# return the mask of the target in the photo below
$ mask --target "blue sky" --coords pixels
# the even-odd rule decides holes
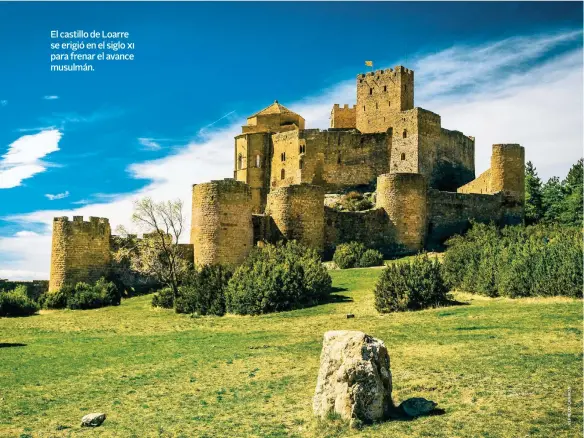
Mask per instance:
[[[477,137],[477,173],[487,168],[491,143],[521,142],[542,176],[563,175],[582,153],[582,3],[202,3],[65,3],[0,3],[0,253],[0,278],[47,278],[50,250],[50,223],[52,216],[78,214],[110,217],[114,225],[128,223],[133,198],[148,195],[163,199],[181,197],[189,210],[189,190],[192,183],[231,176],[233,136],[247,116],[277,100],[305,116],[308,127],[326,128],[332,103],[355,103],[354,78],[367,58],[380,69],[401,64],[416,70],[416,105],[442,114],[442,125]],[[49,66],[50,30],[128,31],[136,45],[135,62],[99,64],[94,72],[50,72]]]

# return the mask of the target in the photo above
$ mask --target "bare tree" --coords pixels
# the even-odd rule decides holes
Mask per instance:
[[[121,255],[129,257],[132,269],[145,275],[154,276],[162,283],[171,288],[176,299],[178,295],[178,287],[182,278],[188,269],[188,264],[182,255],[182,251],[178,243],[184,228],[185,219],[182,212],[183,203],[179,200],[156,203],[147,197],[135,202],[132,222],[144,232],[144,238],[140,240],[133,239],[128,241],[132,244],[121,249]],[[127,235],[127,231],[122,227],[118,227],[117,232]]]

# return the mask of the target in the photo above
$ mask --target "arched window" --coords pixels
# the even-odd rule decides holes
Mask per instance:
[[[241,153],[238,155],[237,166],[238,170],[241,170],[243,167],[243,157]]]
[[[406,156],[405,158],[405,153],[401,153],[401,159],[402,161],[405,160]]]
[[[403,137],[404,139],[407,138],[407,131],[405,128],[403,132]]]
[[[283,153],[281,153],[281,160],[283,163],[286,159],[286,157],[285,152]]]
[[[373,93],[373,88],[370,88],[370,95],[374,94]]]
[[[363,107],[363,111],[367,110],[366,109],[364,105]]]
[[[376,101],[376,109],[378,109],[378,103]]]
[[[260,168],[261,166],[261,157],[258,153],[255,158],[255,164],[256,168]]]
[[[281,180],[284,180],[285,178],[285,170],[283,169],[281,169]]]
[[[391,107],[391,103],[392,102],[388,101],[388,106]]]
[[[387,87],[385,84],[384,89],[384,90],[382,91],[387,92]]]

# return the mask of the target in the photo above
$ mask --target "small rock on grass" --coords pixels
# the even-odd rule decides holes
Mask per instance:
[[[104,422],[106,418],[106,414],[104,413],[92,413],[84,416],[82,419],[81,427],[98,427]]]

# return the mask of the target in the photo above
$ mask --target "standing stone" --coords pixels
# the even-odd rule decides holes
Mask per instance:
[[[320,368],[313,403],[313,409],[314,415],[325,418],[330,414],[335,413],[344,419],[350,421],[359,420],[366,423],[387,419],[393,405],[391,397],[392,384],[389,355],[383,341],[374,338],[359,331],[330,331],[324,334],[323,346],[320,362]]]
[[[106,418],[106,414],[104,413],[93,413],[85,415],[82,419],[81,427],[97,427],[99,426],[104,422]]]

